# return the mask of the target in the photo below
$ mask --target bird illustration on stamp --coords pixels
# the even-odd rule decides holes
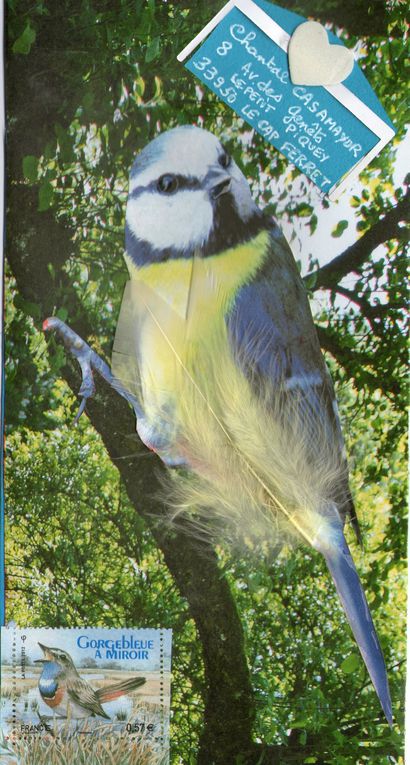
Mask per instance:
[[[58,717],[67,718],[68,714],[74,720],[100,716],[110,721],[110,716],[104,711],[102,704],[109,702],[133,691],[145,684],[145,677],[136,677],[108,685],[98,689],[94,689],[79,674],[69,653],[59,648],[52,648],[39,643],[44,655],[42,659],[36,659],[34,663],[41,663],[43,666],[38,685],[40,695],[43,701]]]
[[[343,533],[344,523],[349,521],[360,540],[359,524],[349,486],[347,461],[332,381],[322,356],[305,288],[288,244],[277,224],[254,204],[247,180],[216,136],[198,127],[180,126],[159,135],[139,153],[131,170],[126,217],[126,261],[130,276],[123,299],[113,350],[112,369],[77,335],[56,316],[46,320],[43,328],[55,330],[79,362],[83,373],[81,412],[94,389],[93,370],[102,375],[135,409],[139,438],[171,468],[185,468],[171,473],[169,503],[175,513],[187,508],[199,518],[214,519],[216,527],[234,527],[236,533],[272,544],[278,538],[306,543],[323,555],[388,722],[392,724],[392,710],[385,663],[363,589]],[[57,678],[72,677],[79,685],[70,698],[79,714],[101,714],[101,692],[92,692],[92,701],[83,705],[77,699],[88,696],[70,659],[52,658],[43,678],[44,697],[49,705],[64,710],[68,693]]]

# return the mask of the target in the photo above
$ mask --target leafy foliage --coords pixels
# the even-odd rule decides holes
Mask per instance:
[[[220,136],[249,179],[258,202],[295,230],[295,247],[320,229],[330,203],[317,197],[308,181],[281,157],[177,63],[176,54],[220,7],[218,2],[183,2],[63,0],[59,3],[8,2],[8,96],[10,227],[6,320],[7,356],[7,504],[8,618],[33,625],[136,624],[172,626],[175,632],[173,718],[174,763],[195,763],[203,750],[202,721],[213,682],[207,644],[201,645],[185,599],[179,594],[147,521],[137,514],[144,509],[131,503],[99,436],[84,417],[77,428],[68,427],[76,403],[60,376],[68,377],[63,350],[54,344],[48,355],[40,321],[53,311],[84,328],[95,348],[108,356],[127,272],[122,261],[124,214],[129,168],[137,151],[162,130],[182,122],[203,125]],[[392,2],[387,19],[365,3],[355,3],[350,17],[344,4],[319,1],[314,8],[319,19],[346,23],[340,31],[349,46],[357,45],[366,74],[396,126],[398,138],[362,173],[348,210],[333,226],[334,246],[342,248],[343,237],[355,228],[368,248],[342,252],[325,267],[305,251],[301,267],[313,297],[321,297],[316,319],[336,384],[352,465],[352,481],[359,513],[366,531],[366,554],[356,553],[388,662],[397,720],[402,718],[405,527],[405,494],[403,417],[405,333],[406,188],[397,175],[395,161],[405,133],[404,4]],[[264,751],[278,752],[279,762],[332,763],[402,763],[400,735],[383,724],[376,701],[322,565],[312,553],[282,550],[236,551],[218,550],[220,570],[228,578],[242,621],[255,705],[254,738],[261,752],[251,760],[245,752],[237,762],[263,762]],[[148,456],[136,453],[134,440],[126,435],[136,478],[149,469]],[[304,2],[286,4],[305,15],[312,11]],[[203,609],[212,596],[203,583]]]

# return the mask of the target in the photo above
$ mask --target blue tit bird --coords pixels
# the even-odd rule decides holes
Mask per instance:
[[[304,541],[323,554],[389,724],[393,715],[384,660],[363,590],[342,530],[347,517],[359,529],[349,486],[346,456],[332,382],[320,350],[305,289],[290,249],[279,227],[256,206],[243,173],[214,135],[197,127],[182,126],[159,135],[138,155],[132,167],[126,215],[126,259],[130,276],[123,301],[114,344],[113,373],[140,403],[136,424],[140,438],[170,466],[187,467],[172,499],[179,508],[201,508],[256,539],[276,538],[281,533]]]
[[[126,260],[130,277],[126,287],[115,337],[112,364],[115,388],[134,405],[140,439],[168,465],[185,469],[171,472],[169,502],[176,511],[193,509],[257,542],[276,542],[278,537],[308,544],[323,555],[388,722],[392,724],[392,710],[385,663],[360,580],[343,533],[346,519],[360,532],[349,486],[346,455],[332,382],[320,349],[305,288],[289,247],[278,225],[256,206],[245,177],[216,136],[198,127],[182,126],[159,135],[140,152],[132,166],[126,214]],[[76,353],[83,368],[94,366],[91,348],[79,344]]]

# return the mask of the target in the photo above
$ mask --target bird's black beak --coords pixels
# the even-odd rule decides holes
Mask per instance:
[[[215,200],[231,189],[231,176],[219,169],[214,170],[210,170],[206,178],[205,184],[209,192],[211,199]]]
[[[211,190],[211,198],[215,199],[219,198],[223,194],[228,192],[230,188],[231,184],[231,180],[232,179],[228,178],[223,180],[214,186]]]
[[[40,643],[38,643],[39,647],[40,647],[44,654],[44,657],[40,659],[34,660],[34,663],[43,663],[51,658],[51,656],[50,649],[46,646]]]

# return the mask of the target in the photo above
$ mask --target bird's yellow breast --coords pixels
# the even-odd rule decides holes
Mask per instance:
[[[232,357],[226,327],[226,317],[240,288],[251,280],[263,263],[268,252],[269,232],[263,231],[250,241],[213,256],[173,259],[160,263],[154,263],[138,268],[126,257],[130,273],[134,321],[138,327],[137,338],[140,380],[144,410],[150,419],[157,416],[181,395],[181,390],[189,391],[186,381],[187,374],[195,376],[198,385],[215,365],[215,357]]]
[[[194,322],[201,334],[206,335],[217,317],[227,314],[240,287],[250,281],[262,264],[266,256],[270,233],[263,231],[252,240],[218,254],[206,257],[180,258],[171,259],[160,263],[154,263],[137,268],[128,256],[125,255],[131,278],[143,284],[158,295],[188,324]]]

